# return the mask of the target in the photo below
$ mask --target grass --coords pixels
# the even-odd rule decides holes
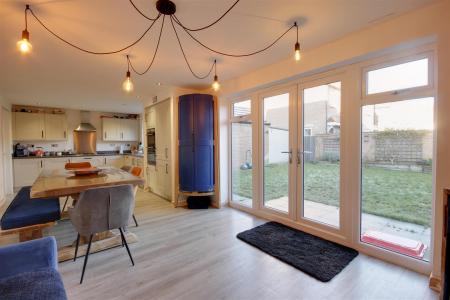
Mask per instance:
[[[362,190],[363,212],[393,219],[426,226],[431,226],[432,182],[431,174],[409,171],[390,170],[378,167],[364,167],[362,174],[363,185]],[[321,163],[306,163],[304,173],[304,199],[333,206],[338,206],[339,196],[339,165],[335,163],[319,162]],[[265,166],[265,200],[276,199],[288,195],[287,164],[273,164]],[[233,175],[233,189],[235,193],[244,197],[252,198],[252,170],[236,170]]]

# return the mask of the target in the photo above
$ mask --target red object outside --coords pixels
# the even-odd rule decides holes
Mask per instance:
[[[361,238],[362,241],[377,246],[400,253],[417,258],[422,259],[425,253],[427,246],[420,241],[417,241],[412,239],[400,237],[386,233],[381,232],[372,230],[369,230],[364,233]]]

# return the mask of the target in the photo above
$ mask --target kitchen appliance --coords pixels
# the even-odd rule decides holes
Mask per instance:
[[[97,142],[96,128],[89,122],[90,118],[90,113],[85,111],[80,112],[81,122],[78,127],[74,131],[74,145],[75,153],[90,154],[96,154],[96,140]]]
[[[22,145],[19,143],[14,146],[14,156],[17,157],[22,157],[29,156],[28,146],[24,145]]]
[[[156,165],[156,157],[155,132],[155,128],[149,128],[151,129],[147,129],[147,158],[148,164],[152,165]]]

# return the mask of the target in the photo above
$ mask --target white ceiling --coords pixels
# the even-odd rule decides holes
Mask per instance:
[[[21,56],[15,46],[24,27],[23,11],[26,1],[0,0],[0,67],[0,95],[14,103],[107,111],[141,112],[143,101],[174,86],[197,88],[204,88],[210,84],[212,78],[197,80],[189,72],[181,54],[170,23],[167,18],[159,51],[152,69],[144,76],[131,75],[136,88],[132,94],[122,92],[121,86],[126,70],[126,53],[130,54],[135,65],[142,70],[151,58],[160,26],[159,21],[143,41],[126,52],[107,56],[98,56],[82,53],[65,45],[50,35],[30,16],[29,23],[30,39],[34,48],[30,56]],[[303,49],[310,49],[331,41],[357,30],[435,1],[429,0],[241,0],[227,17],[210,29],[194,34],[210,46],[223,51],[239,53],[261,48],[273,40],[296,20],[301,23],[300,39]],[[138,14],[127,0],[32,0],[28,2],[36,13],[46,24],[68,40],[95,51],[106,51],[116,49],[131,42],[145,30],[150,22]],[[206,71],[214,58],[218,58],[218,73],[220,80],[227,80],[293,55],[295,31],[291,32],[273,48],[263,54],[247,58],[232,58],[217,56],[201,48],[180,31],[187,55],[195,70],[201,73]],[[205,25],[215,19],[232,4],[235,0],[174,0],[177,6],[177,16],[188,26],[193,27]],[[155,0],[134,0],[135,4],[149,15],[156,15]]]

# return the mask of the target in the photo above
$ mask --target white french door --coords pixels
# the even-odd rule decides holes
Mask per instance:
[[[341,79],[337,77],[331,77],[299,85],[294,85],[270,91],[259,95],[260,135],[259,143],[260,155],[260,161],[263,171],[260,175],[261,193],[259,207],[268,213],[285,217],[309,227],[335,233],[340,231],[341,207],[340,195],[341,187],[340,147],[341,115]]]
[[[284,88],[275,90],[260,95],[260,140],[262,174],[262,195],[260,205],[261,208],[271,213],[294,218],[296,213],[296,156],[295,154],[297,142],[296,137],[296,108],[297,94],[296,85]]]

